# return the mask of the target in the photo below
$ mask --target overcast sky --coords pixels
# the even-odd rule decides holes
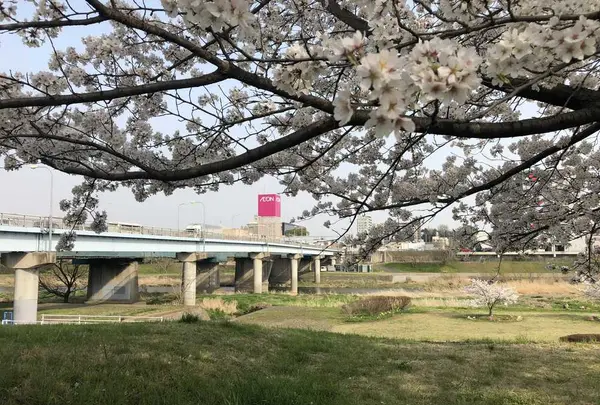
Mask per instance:
[[[100,208],[106,210],[110,221],[128,222],[156,226],[177,228],[178,205],[184,202],[201,201],[205,204],[208,224],[238,227],[253,219],[257,212],[257,193],[277,193],[284,190],[273,177],[249,186],[239,184],[221,187],[221,191],[198,195],[191,190],[180,190],[170,196],[156,195],[141,203],[135,201],[129,189],[122,189],[114,193],[104,194],[100,197]],[[50,187],[49,174],[46,170],[35,170],[24,168],[17,172],[7,172],[0,169],[0,212],[39,215],[48,215]],[[4,55],[13,55],[9,58],[0,58],[0,71],[6,72],[10,71],[35,72],[47,69],[48,55],[48,46],[38,49],[26,48],[16,36],[0,35],[0,51]],[[54,198],[53,211],[55,216],[60,216],[59,201],[70,197],[71,188],[80,183],[80,178],[54,171],[53,175],[54,179]],[[281,211],[284,222],[301,214],[303,210],[312,208],[314,201],[307,193],[294,197],[283,197]],[[70,46],[80,47],[80,38],[85,35],[96,34],[89,27],[81,28],[74,27],[68,29],[69,39],[63,33],[54,44],[60,49]],[[199,204],[181,207],[181,226],[191,223],[202,221],[202,208]],[[313,236],[321,236],[335,235],[332,231],[323,227],[322,223],[329,218],[319,217],[304,222]],[[443,223],[452,224],[450,211],[446,211],[436,218],[432,225]],[[387,218],[385,212],[372,215],[375,223],[382,222]]]

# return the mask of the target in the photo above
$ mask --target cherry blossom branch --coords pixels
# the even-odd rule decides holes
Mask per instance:
[[[14,31],[31,28],[57,28],[71,26],[84,26],[96,24],[108,21],[108,18],[100,16],[99,16],[82,19],[55,20],[43,21],[27,21],[8,24],[0,24],[0,31]]]

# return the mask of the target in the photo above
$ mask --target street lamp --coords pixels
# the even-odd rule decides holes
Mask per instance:
[[[187,205],[193,205],[198,204],[202,205],[203,211],[203,220],[201,233],[203,238],[204,232],[206,215],[206,211],[205,206],[202,202],[198,201],[190,201],[192,202],[188,202],[180,203],[178,207],[178,220],[177,218],[178,233],[180,230],[180,211],[182,206]]]
[[[49,223],[48,230],[49,228],[48,247],[48,251],[53,251],[52,245],[53,223],[53,172],[49,168],[45,166],[35,165],[31,165],[30,168],[35,170],[36,169],[43,169],[48,171],[50,175],[50,195],[49,218]]]

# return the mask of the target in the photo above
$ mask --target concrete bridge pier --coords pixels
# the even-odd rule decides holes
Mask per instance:
[[[249,255],[249,257],[235,258],[236,265],[235,274],[235,292],[253,292],[259,294],[268,291],[269,279],[269,275],[272,264],[268,262],[267,266],[263,266],[263,259],[269,258],[269,255],[264,253],[254,253]]]
[[[110,258],[112,259],[94,259],[86,260],[89,265],[89,270],[87,294],[87,298],[88,302],[115,302],[132,303],[138,301],[139,296],[138,291],[138,259]]]
[[[286,255],[281,255],[283,256],[273,258],[272,270],[269,279],[269,287],[290,287],[292,278],[291,273],[291,262]]]
[[[290,287],[292,294],[297,294],[298,290],[298,268],[302,255],[298,254],[294,254],[292,255],[283,255],[279,258],[274,258],[272,270],[269,279],[269,286],[281,286]]]
[[[16,323],[35,323],[37,320],[37,314],[39,283],[39,268],[55,262],[56,258],[55,253],[45,252],[34,252],[30,253],[7,253],[2,255],[1,260],[2,264],[7,268],[15,270],[13,318]]]
[[[313,256],[314,276],[314,281],[316,284],[320,284],[321,280],[321,256],[315,256],[314,258]]]
[[[219,284],[218,262],[209,261],[206,253],[177,253],[177,259],[183,263],[182,268],[182,282],[181,289],[183,301],[183,305],[188,306],[192,306],[196,305],[196,295],[198,292],[202,293],[211,292],[220,287]]]
[[[296,255],[289,255],[290,262],[291,266],[291,291],[290,291],[292,295],[297,295],[298,293],[298,269],[300,261],[302,255],[298,254],[294,254]]]
[[[218,262],[207,259],[208,260],[198,261],[196,264],[197,273],[196,280],[196,289],[197,293],[211,293],[220,288],[220,278],[218,266],[219,264]]]

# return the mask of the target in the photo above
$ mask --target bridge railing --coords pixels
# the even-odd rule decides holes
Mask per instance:
[[[298,245],[317,246],[314,242],[301,241],[286,237],[278,238],[270,238],[253,234],[245,235],[237,235],[218,232],[204,231],[196,229],[190,230],[179,230],[175,229],[117,222],[108,222],[108,232],[137,235],[146,235],[180,237],[190,237],[204,239],[239,240],[272,243],[281,243]],[[39,228],[46,231],[49,227],[50,221],[48,216],[40,216],[17,214],[10,214],[0,213],[0,225],[16,227]],[[93,231],[90,223],[78,225],[73,228],[66,225],[61,217],[52,217],[52,221],[53,229],[69,230],[71,229],[78,230]]]

